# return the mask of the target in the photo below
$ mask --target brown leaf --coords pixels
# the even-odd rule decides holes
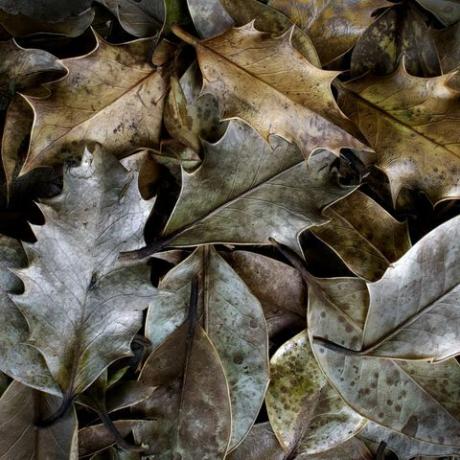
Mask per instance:
[[[125,44],[113,46],[99,38],[97,48],[89,54],[81,57],[62,60],[69,72],[65,78],[48,86],[52,94],[46,98],[25,97],[34,110],[35,115],[28,155],[22,169],[22,174],[36,167],[61,162],[66,158],[81,157],[84,144],[102,143],[107,151],[119,156],[128,154],[139,148],[155,146],[159,141],[159,137],[165,90],[165,82],[161,71],[153,69],[149,61],[152,48],[152,41],[148,39],[135,41]]]

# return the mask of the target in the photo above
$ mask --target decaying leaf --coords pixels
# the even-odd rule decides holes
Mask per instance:
[[[165,91],[165,81],[161,71],[153,68],[149,61],[153,44],[150,39],[138,40],[125,44],[114,46],[97,37],[97,48],[89,54],[81,57],[62,60],[68,70],[68,75],[59,81],[48,86],[52,94],[46,98],[26,97],[35,114],[28,154],[22,169],[22,174],[36,167],[60,162],[64,159],[78,157],[81,153],[84,145],[101,143],[108,152],[118,156],[126,155],[143,147],[151,147],[158,144]]]
[[[457,199],[460,195],[460,167],[459,132],[456,128],[459,118],[459,92],[447,85],[454,73],[432,78],[420,78],[409,75],[402,65],[394,74],[384,77],[366,77],[346,84],[346,92],[342,99],[344,110],[359,127],[377,153],[377,166],[386,173],[390,180],[391,190],[394,203],[403,187],[423,191],[434,204],[449,199]]]
[[[231,266],[261,303],[267,323],[269,338],[285,330],[303,330],[305,326],[305,320],[307,300],[307,295],[305,285],[297,270],[282,262],[253,252],[245,251],[235,251],[224,255]]]
[[[381,278],[386,269],[395,261],[401,257],[411,247],[407,225],[399,222],[388,213],[376,202],[360,191],[355,191],[350,195],[325,209],[322,213],[331,220],[322,226],[313,227],[311,230],[315,235],[331,247],[342,259],[351,271],[369,281],[374,281]]]
[[[224,459],[231,436],[231,409],[226,376],[217,352],[203,328],[191,316],[189,320],[177,329],[157,348],[151,354],[141,372],[140,380],[150,385],[159,387],[151,397],[141,405],[142,413],[151,419],[150,423],[135,428],[135,437],[143,445],[147,445],[147,453],[161,459],[173,459],[179,456],[185,460],[201,459]]]
[[[205,40],[200,42],[180,29],[173,28],[174,32],[186,41],[195,46],[198,60],[203,77],[203,92],[211,92],[219,101],[224,118],[241,118],[251,125],[266,139],[272,134],[276,134],[298,145],[307,157],[314,149],[323,148],[336,152],[345,147],[366,150],[365,146],[344,129],[348,129],[356,135],[354,128],[338,108],[332,94],[331,83],[339,73],[318,69],[293,47],[291,41],[292,29],[278,38],[259,31],[251,23],[239,28],[234,28],[217,37]]]
[[[321,64],[316,50],[309,36],[302,30],[291,22],[289,18],[280,11],[256,0],[219,0],[230,14],[238,26],[243,26],[254,20],[254,26],[258,30],[272,34],[280,35],[293,27],[292,38],[292,44],[310,63],[317,67],[321,68]]]
[[[24,0],[2,0],[0,3],[0,23],[12,36],[22,36],[37,33],[50,33],[64,35],[74,37],[81,35],[90,25],[94,17],[94,12],[91,6],[91,0],[83,0],[76,2],[69,0],[44,0],[40,2]]]
[[[189,11],[196,29],[202,38],[206,38],[214,36],[224,32],[235,24],[232,19],[225,9],[220,0],[187,0],[187,3]]]
[[[324,66],[348,51],[374,19],[372,14],[380,8],[392,5],[385,0],[338,0],[333,2],[322,0],[270,0],[269,4],[275,8],[285,13],[290,19],[310,36]]]
[[[406,359],[444,360],[460,353],[460,331],[455,320],[460,298],[460,248],[458,243],[460,239],[460,217],[456,217],[438,227],[423,238],[399,260],[388,269],[381,280],[375,283],[369,284],[370,302],[363,338],[363,353],[375,356],[383,356]]]
[[[10,298],[10,294],[21,293],[22,284],[12,271],[23,268],[27,261],[26,255],[19,241],[0,235],[0,301],[1,305],[0,314],[0,348],[1,352],[0,363],[0,370],[21,383],[40,389],[44,389],[56,395],[60,396],[60,390],[54,382],[40,353],[34,348],[28,345],[29,329],[26,320]]]
[[[370,25],[357,41],[352,53],[350,68],[353,76],[362,75],[369,72],[376,74],[390,74],[396,70],[402,59],[408,72],[413,75],[429,77],[439,75],[441,71],[437,49],[433,35],[420,11],[410,1],[395,5],[386,11]]]
[[[319,212],[325,207],[353,191],[353,187],[344,187],[338,184],[331,169],[335,158],[333,154],[323,151],[311,157],[307,165],[297,148],[278,137],[271,137],[269,145],[252,129],[241,122],[231,121],[223,138],[214,144],[205,144],[204,160],[201,166],[191,174],[183,173],[181,194],[159,241],[134,254],[125,254],[127,258],[147,255],[166,245],[187,246],[209,243],[268,244],[268,238],[272,237],[300,252],[298,240],[299,234],[308,227],[327,221]]]
[[[292,338],[282,345],[272,357],[270,363],[271,381],[266,398],[266,405],[270,423],[283,449],[288,453],[295,453],[300,456],[320,453],[336,447],[352,437],[363,428],[367,421],[345,404],[336,391],[329,385],[325,376],[318,366],[311,350],[306,329]]]
[[[31,330],[29,341],[42,354],[55,381],[67,399],[81,392],[91,384],[111,362],[121,357],[130,355],[130,341],[141,325],[142,314],[156,290],[150,284],[148,266],[138,264],[128,267],[114,266],[120,248],[133,249],[142,241],[142,230],[153,203],[140,199],[136,174],[127,172],[114,157],[98,149],[93,155],[86,150],[80,166],[69,168],[65,172],[63,193],[41,205],[47,224],[34,229],[38,240],[35,245],[25,245],[29,266],[16,272],[26,286],[24,294],[14,296],[14,302],[26,318]]]
[[[430,457],[435,456],[448,456],[460,453],[460,448],[452,446],[444,446],[437,444],[431,444],[415,440],[411,437],[397,432],[391,431],[373,422],[369,422],[359,436],[362,439],[367,442],[372,442],[378,444],[382,441],[386,443],[388,449],[389,449],[397,455],[399,460],[409,460],[420,455],[425,455]]]
[[[440,21],[447,25],[452,24],[460,20],[460,6],[457,0],[416,0],[419,4],[435,15]]]
[[[452,359],[435,365],[425,362],[395,360],[364,356],[356,356],[353,352],[347,353],[342,347],[352,350],[360,350],[363,339],[363,326],[367,315],[369,296],[365,283],[361,280],[354,278],[314,279],[310,277],[309,288],[309,312],[307,322],[309,326],[309,335],[313,343],[312,348],[321,368],[333,386],[350,406],[364,417],[394,431],[399,432],[418,440],[445,446],[460,446],[460,415],[456,401],[456,396],[460,390],[460,368],[457,362]]]
[[[433,33],[438,51],[441,65],[443,73],[447,73],[460,67],[460,49],[458,45],[460,41],[460,21],[442,30],[433,32]]]
[[[263,311],[259,302],[240,278],[213,248],[204,246],[199,248],[191,255],[168,273],[161,283],[159,294],[153,301],[149,309],[146,321],[146,335],[155,347],[186,320],[191,280],[198,275],[202,291],[198,306],[203,318],[205,329],[219,356],[227,378],[230,394],[232,417],[232,435],[229,446],[229,451],[240,443],[250,429],[256,418],[263,401],[269,378],[267,333]]]
[[[3,394],[0,399],[0,415],[2,422],[0,426],[0,456],[1,460],[18,459],[33,459],[78,460],[78,453],[77,419],[74,410],[65,416],[58,425],[39,429],[34,425],[37,421],[55,411],[60,402],[59,398],[41,393],[14,381]]]

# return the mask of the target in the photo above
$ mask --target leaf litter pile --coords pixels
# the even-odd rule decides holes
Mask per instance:
[[[454,458],[460,454],[460,225],[460,5],[457,0],[41,0],[0,0],[0,122],[2,170],[0,194],[0,460],[99,460],[344,460]]]

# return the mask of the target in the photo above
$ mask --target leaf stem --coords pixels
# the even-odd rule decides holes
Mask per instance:
[[[179,26],[177,25],[172,25],[171,27],[171,31],[179,38],[188,44],[191,45],[195,46],[199,44],[199,40],[195,37],[187,32]]]
[[[42,420],[37,421],[35,424],[36,427],[41,428],[45,428],[49,427],[53,425],[67,414],[67,413],[72,406],[74,400],[76,395],[72,395],[68,393],[65,393],[61,404],[59,407],[54,413]]]

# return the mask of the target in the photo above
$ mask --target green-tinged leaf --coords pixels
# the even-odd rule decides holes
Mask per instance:
[[[328,383],[326,377],[321,371],[317,364],[310,347],[306,330],[284,343],[271,358],[270,362],[271,380],[266,399],[266,406],[271,425],[279,441],[286,452],[295,452],[303,455],[320,453],[336,447],[352,437],[363,428],[367,421],[346,405],[335,390]]]
[[[310,36],[319,54],[322,64],[326,65],[348,51],[375,18],[371,15],[377,10],[392,5],[385,0],[339,0],[332,2],[321,0],[270,0],[269,5],[285,13],[293,22]]]
[[[220,0],[221,3],[230,14],[238,26],[243,26],[254,20],[254,24],[257,30],[277,35],[284,33],[293,26],[293,24],[288,17],[278,10],[256,0]],[[292,44],[310,63],[320,68],[321,64],[315,48],[309,36],[298,27],[294,25],[292,37]]]
[[[307,300],[307,295],[305,285],[298,271],[286,264],[277,260],[253,252],[243,251],[234,251],[224,256],[231,266],[261,303],[267,323],[269,338],[283,331],[303,330],[305,326],[305,319]]]
[[[232,436],[229,447],[230,450],[240,443],[252,426],[262,405],[269,378],[267,332],[263,311],[259,302],[241,279],[213,248],[200,247],[190,256],[166,275],[161,282],[159,294],[153,301],[149,309],[146,322],[146,336],[155,346],[159,344],[180,325],[185,321],[190,293],[190,282],[196,275],[200,278],[202,290],[199,308],[203,315],[207,333],[218,353],[227,377],[230,394],[232,415]]]
[[[188,8],[196,30],[202,38],[206,38],[214,36],[224,32],[235,24],[232,19],[225,9],[220,0],[187,0]]]
[[[5,236],[0,236],[0,301],[1,305],[0,314],[0,369],[8,375],[22,383],[38,389],[44,389],[56,395],[60,395],[60,390],[53,380],[40,353],[34,348],[27,344],[29,333],[28,325],[24,317],[10,298],[10,294],[20,293],[22,289],[22,282],[11,272],[26,266],[27,259],[24,250],[19,242]]]
[[[198,61],[203,77],[203,92],[209,92],[217,98],[224,118],[240,118],[253,127],[267,140],[271,134],[276,134],[289,141],[296,143],[306,156],[316,149],[323,148],[338,153],[342,148],[367,149],[355,136],[359,136],[356,129],[337,107],[331,88],[331,83],[337,77],[338,72],[320,70],[312,64],[292,46],[292,29],[281,36],[276,37],[255,29],[252,22],[242,27],[233,28],[221,35],[207,40],[199,41],[179,28],[172,29],[178,36],[195,47]]]
[[[21,459],[40,460],[44,459],[63,460],[78,460],[78,453],[77,419],[74,410],[60,420],[59,424],[46,428],[39,429],[34,425],[39,420],[54,412],[59,405],[60,399],[50,395],[46,395],[23,385],[18,382],[13,381],[0,399],[0,418],[2,422],[0,426],[0,459],[5,460]]]
[[[357,41],[352,53],[350,68],[352,76],[362,75],[366,73],[383,74],[390,74],[396,70],[401,60],[404,59],[405,66],[410,74],[427,77],[439,75],[441,71],[437,48],[431,30],[426,23],[426,19],[414,5],[409,2],[394,5],[378,18],[368,28]]]
[[[231,434],[231,409],[227,383],[224,370],[216,350],[204,330],[198,324],[190,335],[188,322],[183,324],[157,348],[151,354],[141,372],[140,380],[149,385],[158,387],[151,397],[139,406],[139,410],[151,421],[134,429],[135,437],[141,444],[147,446],[147,454],[152,455],[159,460],[171,460],[177,458],[188,460],[202,459],[207,460],[224,459]]]
[[[367,315],[369,294],[364,281],[354,278],[314,279],[310,277],[309,290],[309,312],[307,322],[309,326],[309,334],[314,343],[312,348],[321,368],[341,396],[350,406],[364,417],[394,431],[399,432],[418,440],[446,446],[460,446],[460,411],[456,401],[460,390],[460,367],[454,359],[438,364],[433,364],[417,361],[407,361],[358,356],[341,349],[360,350],[363,339],[363,326]],[[324,338],[320,342],[315,337]]]
[[[363,336],[363,353],[370,355],[407,359],[422,359],[438,361],[458,355],[460,351],[460,326],[457,320],[457,313],[460,303],[460,215],[439,226],[419,241],[399,260],[390,267],[380,281],[369,284],[370,304]]]
[[[286,456],[277,439],[271,427],[269,422],[254,425],[243,442],[239,445],[237,449],[230,453],[227,458],[229,460],[284,460]]]
[[[12,36],[23,36],[38,33],[47,33],[58,34],[72,37],[76,37],[82,34],[90,25],[94,17],[94,12],[91,7],[91,0],[84,0],[76,2],[71,0],[47,0],[39,1],[17,0],[0,0],[0,23]]]
[[[65,395],[72,396],[81,392],[91,384],[112,361],[131,354],[130,341],[141,326],[142,314],[155,290],[149,281],[149,267],[141,264],[126,267],[116,266],[119,249],[135,249],[143,239],[143,228],[152,206],[151,202],[143,201],[140,197],[137,184],[137,174],[122,167],[115,158],[98,149],[93,154],[86,150],[81,165],[69,168],[65,172],[63,194],[40,205],[47,223],[43,226],[34,228],[38,242],[25,247],[29,263],[28,267],[17,271],[25,286],[25,294],[13,296],[13,300],[26,318],[31,330],[30,343],[41,352],[55,381]],[[51,387],[44,390],[54,391]]]
[[[324,210],[323,214],[331,220],[327,223],[310,229],[314,234],[333,249],[342,259],[351,271],[369,281],[374,281],[381,278],[387,268],[404,254],[411,246],[407,225],[399,222],[390,215],[387,211],[371,198],[359,191],[355,192]]]
[[[333,154],[323,151],[311,157],[307,165],[297,148],[278,137],[272,137],[269,145],[253,129],[239,122],[231,121],[223,138],[214,144],[205,144],[205,157],[201,166],[191,174],[183,172],[181,194],[157,246],[167,244],[177,246],[188,246],[209,243],[268,244],[268,239],[272,237],[300,252],[298,237],[302,231],[313,225],[325,222],[326,218],[321,215],[321,210],[333,202],[349,194],[354,188],[339,186],[331,169],[335,158]]]
[[[88,54],[75,58],[69,58],[62,61],[68,70],[68,76],[48,85],[51,94],[47,98],[25,97],[34,110],[34,122],[31,133],[29,150],[21,172],[27,172],[36,167],[59,163],[68,158],[80,158],[85,145],[102,144],[107,151],[119,157],[125,156],[144,147],[154,147],[159,141],[166,82],[161,70],[153,68],[151,63],[152,43],[150,39],[138,40],[118,45],[112,45],[97,37],[97,47]]]
[[[384,77],[367,77],[345,84],[345,93],[342,98],[342,105],[345,111],[356,123],[377,153],[376,165],[389,177],[394,204],[402,188],[407,188],[423,192],[427,195],[433,204],[443,200],[459,198],[460,194],[460,132],[456,128],[460,116],[459,101],[460,93],[448,86],[449,80],[456,74],[451,74],[430,78],[419,78],[409,75],[401,65],[394,74]]]
[[[406,435],[389,430],[373,422],[369,422],[359,436],[362,439],[366,442],[371,442],[378,445],[382,441],[386,443],[387,448],[394,452],[397,456],[399,460],[409,460],[415,457],[423,455],[431,457],[434,456],[448,456],[460,453],[460,447],[445,446],[418,441]]]
[[[429,11],[437,17],[443,24],[449,25],[454,23],[460,20],[460,3],[456,0],[416,0],[420,5]]]

